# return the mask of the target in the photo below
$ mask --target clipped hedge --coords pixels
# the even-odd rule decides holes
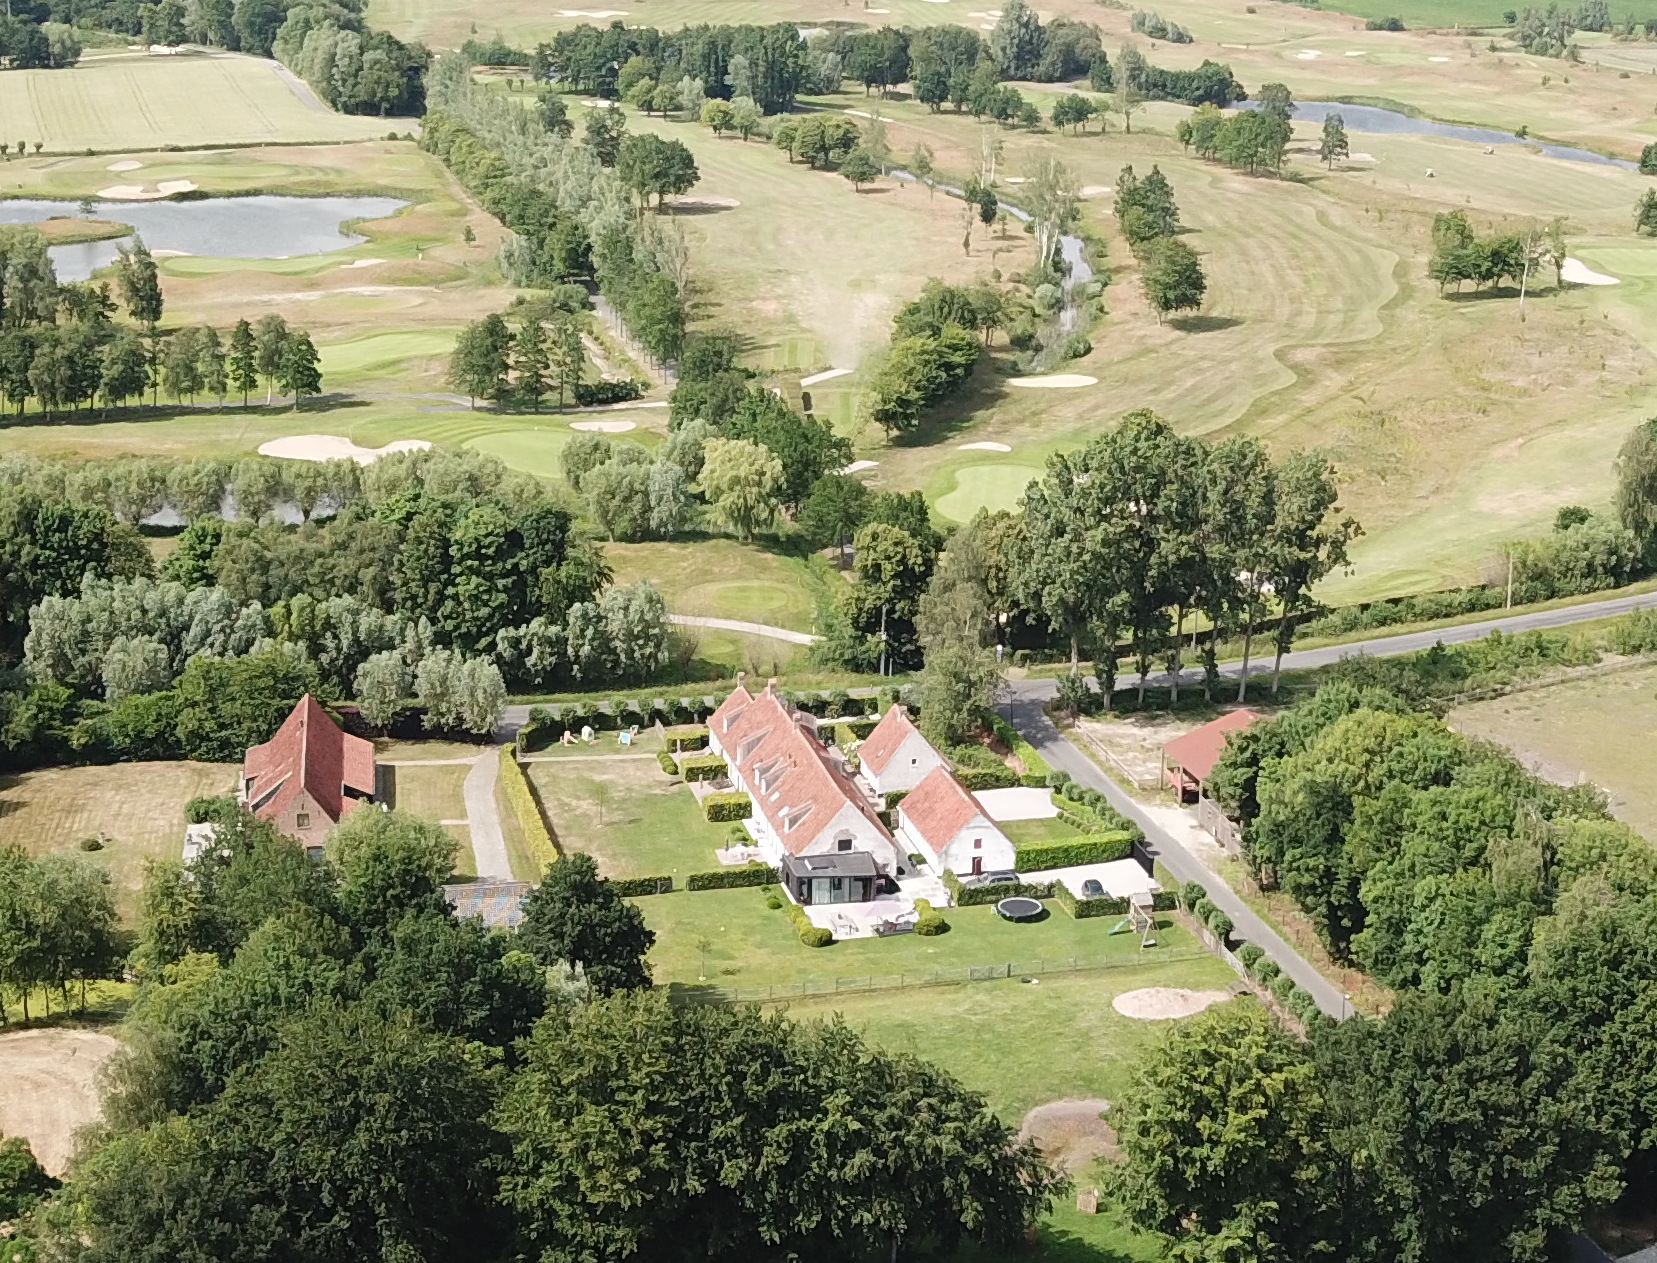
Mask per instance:
[[[665,750],[657,753],[658,762],[663,772],[671,776],[678,776],[680,771],[677,761]]]
[[[663,735],[667,747],[676,752],[700,750],[708,746],[709,730],[706,725],[696,724],[682,724],[665,728]]]
[[[826,928],[817,926],[811,923],[803,907],[796,903],[788,901],[787,912],[801,942],[806,946],[816,948],[826,947],[834,942],[832,932]]]
[[[555,838],[542,814],[526,776],[516,758],[513,746],[502,746],[500,753],[500,776],[506,800],[525,838],[530,854],[543,872],[561,857]]]
[[[995,735],[1024,766],[1026,771],[1020,782],[1029,787],[1043,787],[1047,785],[1053,769],[1032,745],[1004,718],[992,710],[985,713]]]
[[[1108,916],[1125,916],[1129,907],[1129,900],[1110,896],[1083,899],[1078,897],[1060,880],[1053,883],[1052,897],[1073,919],[1085,919]]]
[[[1024,872],[1086,864],[1108,862],[1125,858],[1131,853],[1132,845],[1131,838],[1125,833],[1091,835],[1073,842],[1029,843],[1016,847],[1014,867],[1020,872]]]
[[[727,774],[726,760],[718,754],[688,756],[681,760],[679,766],[680,773],[687,783],[720,779]]]
[[[745,866],[690,874],[686,879],[685,886],[686,891],[698,891],[763,886],[773,884],[781,880],[778,868],[754,861]]]
[[[740,792],[709,793],[702,800],[705,818],[714,823],[728,822],[748,819],[752,813],[752,803],[748,794]]]
[[[674,879],[670,876],[658,876],[620,879],[609,879],[609,884],[616,893],[625,897],[635,897],[671,893],[674,888]]]
[[[954,775],[959,784],[970,792],[1016,787],[1019,783],[1019,777],[1009,768],[1004,766],[996,768],[965,767],[955,769]]]
[[[866,740],[877,725],[879,721],[877,717],[861,716],[846,720],[845,725],[856,740]]]
[[[947,932],[950,928],[942,913],[932,907],[931,902],[923,898],[918,898],[913,902],[919,917],[913,930],[916,934],[924,936],[934,936]]]
[[[532,706],[529,711],[527,722],[519,728],[515,736],[515,743],[519,752],[531,752],[544,748],[561,735],[566,726],[546,706]]]
[[[952,871],[946,870],[941,880],[951,895],[952,903],[958,906],[976,906],[995,903],[1001,899],[1013,896],[1024,896],[1039,899],[1054,898],[1054,888],[1062,883],[1054,882],[1031,883],[1023,882],[1006,882],[968,886],[964,886]]]
[[[1116,810],[1103,793],[1066,777],[1057,789],[1063,798],[1086,810],[1076,813],[1085,816],[1090,813],[1099,822],[1097,827],[1113,831],[1125,831],[1136,841],[1143,839],[1143,832],[1137,824]]]

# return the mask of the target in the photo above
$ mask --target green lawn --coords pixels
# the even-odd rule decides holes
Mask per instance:
[[[1050,842],[1066,842],[1078,840],[1079,835],[1077,830],[1057,818],[999,822],[1000,829],[1016,846]]]
[[[962,969],[968,966],[1011,963],[1028,969],[1041,960],[1090,959],[1130,965],[1143,957],[1132,934],[1112,935],[1113,918],[1074,920],[1051,903],[1045,921],[1019,925],[1001,919],[987,906],[948,909],[949,932],[932,938],[910,934],[884,939],[855,939],[814,950],[800,943],[783,910],[768,909],[763,892],[753,888],[727,891],[687,892],[645,898],[638,901],[658,939],[650,957],[657,983],[695,984],[703,972],[698,940],[705,937],[712,943],[707,955],[707,982],[724,987],[757,987],[811,981]],[[1143,959],[1182,954],[1197,947],[1188,934],[1168,921],[1159,934],[1159,947],[1148,950]]]
[[[396,810],[434,820],[454,820],[467,818],[462,787],[471,767],[463,764],[444,764],[433,766],[403,766],[390,769],[394,784],[394,805]]]
[[[1029,482],[1042,476],[1042,469],[1037,466],[1011,463],[967,464],[953,471],[954,486],[935,500],[937,512],[955,522],[967,522],[982,508],[992,512],[1016,509],[1020,498]]]
[[[622,756],[530,762],[526,768],[564,853],[583,852],[594,856],[604,877],[673,875],[682,883],[687,874],[718,868],[714,850],[723,845],[730,826],[707,823],[687,786],[665,775],[654,756]]]
[[[662,593],[671,613],[720,617],[778,626],[795,631],[813,630],[814,594],[822,580],[811,561],[775,551],[761,543],[745,544],[732,538],[714,537],[696,541],[604,545],[605,553],[619,583],[648,577]]]

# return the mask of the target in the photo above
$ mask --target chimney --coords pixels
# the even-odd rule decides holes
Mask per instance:
[[[773,698],[777,698],[778,694],[778,680],[774,677],[767,680],[764,692]]]

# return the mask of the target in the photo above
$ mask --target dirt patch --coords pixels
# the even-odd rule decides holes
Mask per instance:
[[[1136,788],[1151,788],[1160,784],[1162,748],[1168,742],[1187,733],[1199,725],[1199,720],[1146,712],[1103,718],[1083,718],[1075,723],[1071,734],[1102,757],[1112,771],[1130,780]]]
[[[0,1036],[0,1134],[25,1136],[42,1167],[52,1176],[62,1175],[72,1154],[75,1131],[99,1117],[99,1097],[96,1085],[97,1070],[122,1046],[114,1037],[90,1030],[27,1030]]]
[[[1189,1017],[1230,998],[1230,992],[1223,990],[1193,990],[1174,988],[1145,988],[1119,994],[1112,1001],[1113,1009],[1125,1016],[1140,1020],[1165,1020]]]
[[[1019,1133],[1019,1140],[1032,1140],[1051,1164],[1073,1175],[1082,1171],[1098,1159],[1114,1160],[1119,1154],[1116,1132],[1103,1121],[1102,1114],[1109,1106],[1109,1101],[1098,1098],[1056,1100],[1035,1107],[1026,1114]]]

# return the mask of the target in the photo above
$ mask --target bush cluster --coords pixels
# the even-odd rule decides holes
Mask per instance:
[[[1484,585],[1464,587],[1337,608],[1300,624],[1301,634],[1313,637],[1336,636],[1354,632],[1416,622],[1431,621],[1502,608],[1506,599],[1505,589]]]
[[[1060,796],[1069,802],[1085,808],[1085,812],[1071,812],[1086,819],[1089,812],[1095,820],[1094,829],[1125,832],[1132,842],[1143,841],[1144,834],[1139,826],[1116,810],[1102,792],[1077,782],[1066,775],[1055,787]],[[1049,777],[1050,782],[1059,778]]]
[[[950,927],[941,911],[934,909],[929,900],[916,898],[914,907],[919,915],[914,930],[917,935],[934,936],[947,932]]]
[[[677,776],[680,772],[678,764],[672,755],[664,750],[657,753],[658,762],[663,772],[671,776]]]
[[[809,919],[803,907],[789,899],[786,905],[789,918],[795,928],[802,945],[815,948],[826,947],[834,942],[831,930],[814,925]]]

